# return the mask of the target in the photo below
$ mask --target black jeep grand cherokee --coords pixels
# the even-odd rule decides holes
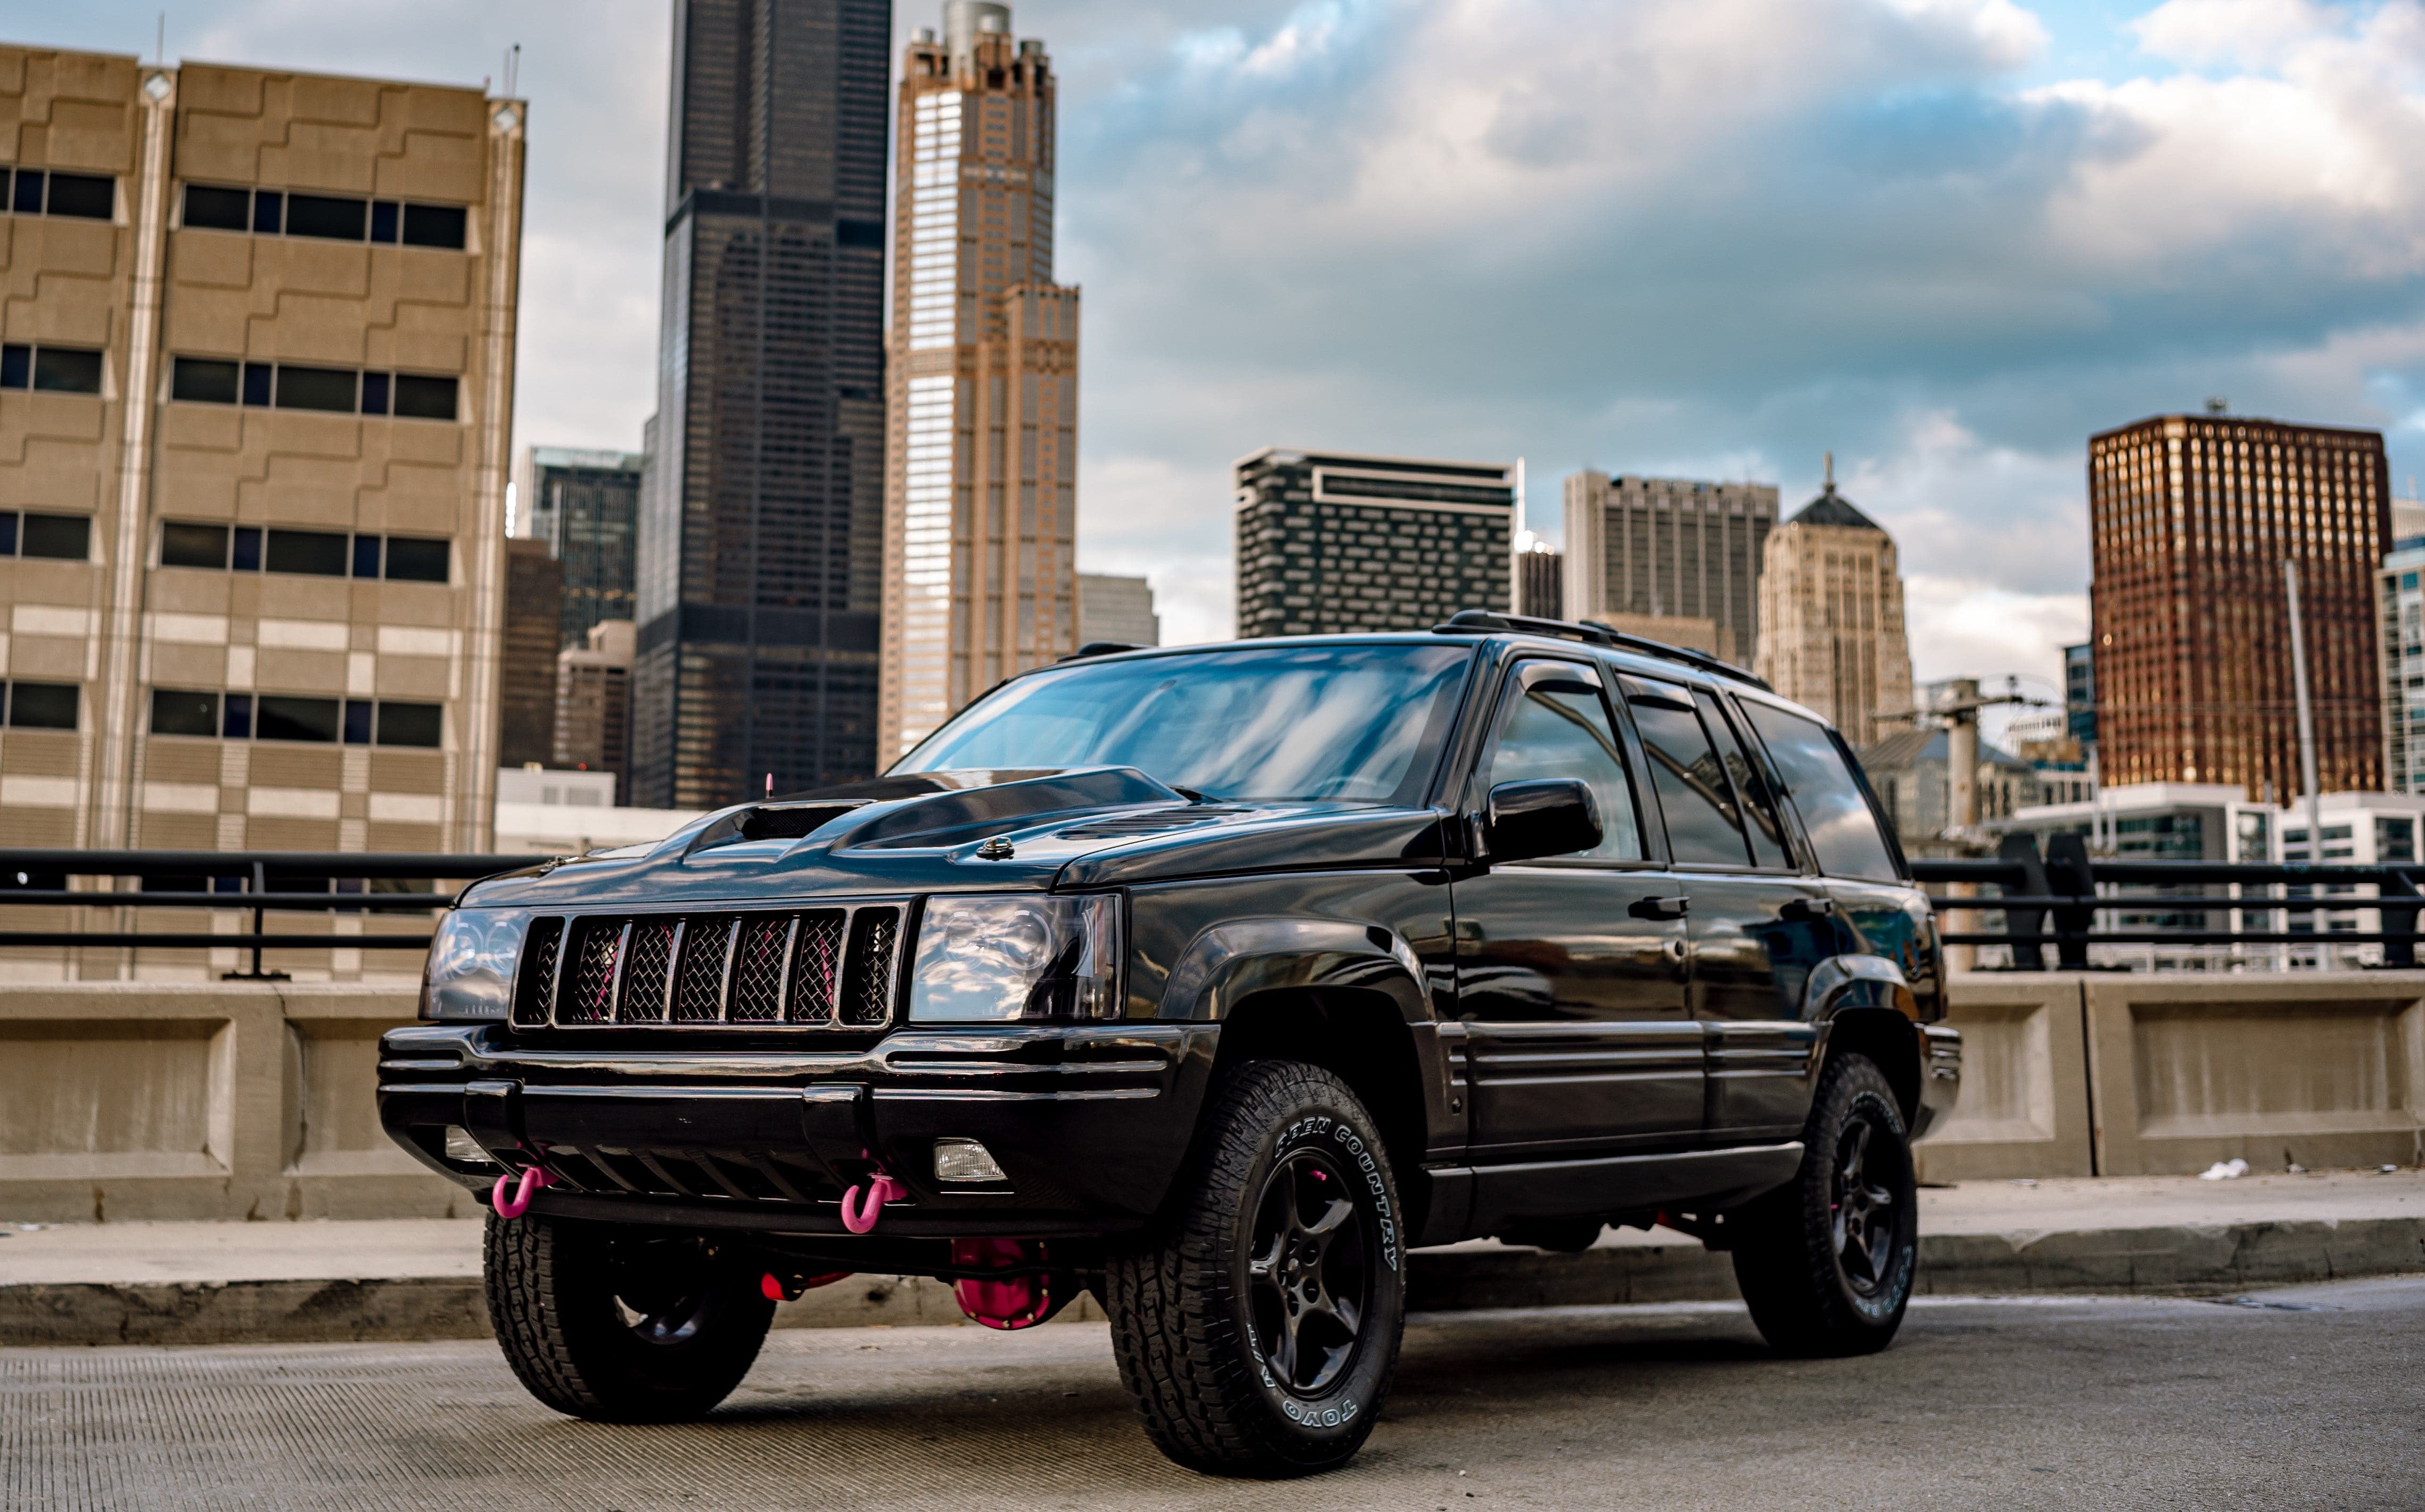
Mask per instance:
[[[1479,1236],[1576,1250],[1610,1223],[1665,1222],[1729,1249],[1754,1319],[1780,1350],[1839,1355],[1885,1346],[1911,1294],[1917,1247],[1910,1142],[1953,1099],[1960,1066],[1931,917],[1846,746],[1822,722],[1726,665],[1598,628],[1468,612],[1434,633],[1298,639],[1082,657],[1012,679],[960,713],[875,781],[716,813],[666,839],[482,882],[446,918],[431,953],[421,1023],[384,1039],[379,1099],[387,1130],[424,1162],[491,1197],[487,1296],[506,1357],[538,1398],[570,1414],[632,1422],[701,1414],[745,1375],[779,1298],[858,1271],[944,1278],[979,1322],[1023,1327],[1090,1287],[1108,1312],[1122,1378],[1157,1446],[1203,1471],[1281,1475],[1341,1464],[1361,1444],[1385,1399],[1401,1339],[1407,1248]]]

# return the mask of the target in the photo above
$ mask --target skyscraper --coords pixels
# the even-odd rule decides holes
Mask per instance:
[[[1236,462],[1236,623],[1242,637],[1429,628],[1463,609],[1509,610],[1513,595],[1510,554],[1516,501],[1516,468],[1510,464],[1454,462],[1265,448]]]
[[[884,427],[882,301],[889,0],[680,0],[675,4],[656,450],[639,523],[633,793],[640,805],[696,809],[871,773],[875,768]]]
[[[516,477],[520,514],[515,534],[544,542],[562,571],[562,594],[557,650],[582,646],[590,628],[601,621],[633,619],[637,510],[646,460],[644,454],[528,446],[517,459]]]
[[[2277,802],[2303,790],[2283,562],[2297,564],[2321,784],[2324,792],[2382,790],[2385,738],[2378,707],[2376,579],[2392,524],[2385,442],[2379,432],[2295,425],[2211,412],[2154,417],[2090,439],[2087,472],[2093,555],[2092,621],[2100,773],[2106,784],[2166,781],[2231,784]]]
[[[1891,717],[1913,710],[1912,672],[1897,549],[1889,535],[1836,491],[1829,457],[1822,493],[1768,536],[1759,587],[1759,626],[1753,668],[1780,693],[1826,715],[1855,745],[1867,745],[1892,731]]]
[[[899,98],[891,361],[888,378],[892,438],[887,476],[882,748],[886,760],[910,748],[972,697],[1011,673],[1057,659],[1078,645],[1074,549],[1079,291],[1052,282],[1055,81],[1041,40],[1013,41],[1007,5],[946,0],[942,38],[922,27],[905,51]]]
[[[1778,517],[1778,492],[1774,485],[1604,475],[1588,469],[1565,479],[1565,618],[1603,621],[1627,631],[1704,650],[1731,662],[1751,655],[1759,626],[1759,586],[1766,543]]]

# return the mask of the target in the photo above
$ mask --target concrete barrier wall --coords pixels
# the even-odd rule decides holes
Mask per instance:
[[[384,1139],[374,1108],[377,1037],[415,1011],[410,989],[372,985],[80,983],[0,986],[0,1220],[471,1216],[471,1196],[425,1170]],[[2238,1155],[2261,1169],[2425,1162],[2425,972],[2215,975],[1979,973],[1956,978],[1951,1021],[1966,1033],[1964,1089],[1956,1109],[1919,1150],[1922,1180],[2187,1173]]]
[[[428,1216],[470,1214],[470,1196],[402,1154],[379,1131],[374,1099],[377,1035],[415,1015],[413,989],[348,985],[78,983],[0,987],[0,1216],[13,1221]]]
[[[1957,1106],[1917,1149],[1919,1179],[1938,1182],[2010,1177],[2087,1176],[2096,1173],[2091,1101],[2087,1080],[2082,983],[2079,976],[2043,973],[1991,973],[1957,977],[1949,1021],[1964,1034],[1963,1081]]]

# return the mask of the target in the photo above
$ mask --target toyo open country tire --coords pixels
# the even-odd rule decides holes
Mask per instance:
[[[1917,1264],[1917,1185],[1904,1120],[1889,1083],[1868,1057],[1849,1053],[1832,1060],[1824,1070],[1805,1134],[1806,1155],[1793,1182],[1748,1205],[1740,1215],[1732,1258],[1741,1291],[1762,1335],[1782,1354],[1808,1357],[1852,1356],[1883,1350],[1896,1334],[1911,1295]]]
[[[1153,1442],[1175,1462],[1207,1472],[1272,1477],[1323,1471],[1345,1463],[1367,1438],[1389,1388],[1404,1329],[1405,1290],[1400,1210],[1392,1172],[1372,1117],[1339,1078],[1304,1063],[1262,1060],[1230,1070],[1217,1086],[1178,1210],[1152,1240],[1110,1258],[1105,1298],[1120,1375]]]
[[[659,1423],[699,1418],[721,1401],[748,1372],[771,1326],[775,1304],[761,1294],[758,1278],[703,1239],[533,1215],[510,1220],[488,1216],[484,1248],[485,1290],[493,1328],[508,1363],[534,1397],[563,1413],[607,1423]]]

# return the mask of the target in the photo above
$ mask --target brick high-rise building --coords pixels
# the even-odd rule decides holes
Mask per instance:
[[[1603,621],[1627,631],[1703,650],[1735,663],[1751,656],[1759,631],[1759,585],[1766,543],[1778,517],[1778,491],[1774,485],[1606,475],[1586,469],[1565,479],[1565,619]]]
[[[1244,637],[1427,628],[1466,608],[1508,611],[1511,603],[1511,545],[1516,499],[1515,468],[1508,464],[1450,462],[1267,448],[1236,462],[1236,610],[1238,634]]]
[[[2376,578],[2391,530],[2389,476],[2383,437],[2372,431],[2294,425],[2213,412],[2158,416],[2091,438],[2087,453],[2093,557],[2092,620],[2100,774],[2107,785],[2164,781],[2235,785],[2279,802],[2303,791],[2283,562],[2298,563],[2321,785],[2324,791],[2381,791],[2385,777],[2378,694]]]
[[[525,107],[478,89],[15,46],[0,47],[1,279],[8,290],[0,346],[0,601],[8,713],[0,727],[0,809],[13,844],[168,849],[477,851],[490,840]],[[233,953],[144,952],[139,966],[233,967]],[[146,916],[143,928],[194,929],[192,914]],[[359,917],[286,930],[386,928]],[[308,973],[332,969],[318,951],[287,964]],[[115,974],[119,955],[92,952],[97,969]]]
[[[1829,457],[1822,493],[1767,537],[1759,589],[1759,626],[1753,668],[1780,693],[1827,716],[1850,741],[1864,747],[1897,729],[1896,719],[1914,708],[1912,672],[1897,548],[1890,536],[1837,491]]]
[[[889,0],[678,0],[674,7],[656,442],[639,526],[633,792],[641,806],[696,809],[871,774],[875,770],[878,618],[882,566],[883,300]]]
[[[922,27],[905,52],[898,107],[883,660],[882,748],[888,762],[1004,676],[1058,659],[1079,644],[1074,542],[1079,290],[1052,281],[1055,80],[1042,41],[1014,41],[1006,5],[947,0],[942,37]]]

